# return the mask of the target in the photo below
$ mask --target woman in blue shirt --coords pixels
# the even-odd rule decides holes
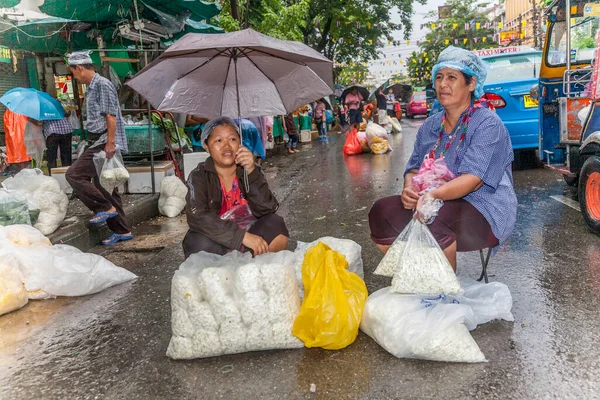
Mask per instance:
[[[439,102],[444,109],[426,120],[418,131],[413,152],[404,174],[404,188],[402,194],[377,200],[370,212],[369,219],[372,239],[384,253],[413,217],[415,209],[419,208],[424,198],[430,197],[443,200],[444,204],[435,220],[429,227],[452,266],[456,271],[456,251],[471,251],[492,247],[495,252],[511,235],[516,221],[517,201],[513,186],[512,170],[513,152],[509,135],[503,123],[493,111],[484,107],[474,100],[482,97],[486,71],[485,66],[476,55],[466,50],[450,46],[441,53],[432,74]],[[413,187],[412,180],[426,157],[444,158],[449,169],[457,177],[428,192],[419,192]]]

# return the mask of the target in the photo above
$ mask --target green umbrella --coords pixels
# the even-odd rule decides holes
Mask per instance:
[[[20,0],[0,0],[0,8],[10,8],[14,7],[20,3]]]

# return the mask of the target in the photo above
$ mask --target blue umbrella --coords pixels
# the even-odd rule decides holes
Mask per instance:
[[[0,99],[3,104],[14,113],[23,115],[39,121],[50,120],[57,120],[64,118],[65,110],[59,101],[53,98],[49,94],[30,88],[15,88],[5,93]]]

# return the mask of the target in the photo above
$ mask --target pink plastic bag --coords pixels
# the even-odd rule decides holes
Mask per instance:
[[[220,218],[223,220],[229,220],[235,222],[241,230],[242,229],[248,231],[251,227],[257,220],[257,219],[252,213],[250,208],[248,204],[241,204],[224,213]]]
[[[450,181],[456,177],[448,167],[443,157],[434,159],[432,158],[426,157],[423,162],[417,174],[412,177],[412,184],[419,193],[430,191]]]

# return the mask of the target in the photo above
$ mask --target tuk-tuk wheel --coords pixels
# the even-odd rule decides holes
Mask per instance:
[[[579,200],[583,216],[586,223],[595,234],[600,234],[600,157],[595,155],[588,158],[583,165],[580,174],[580,178],[578,190]]]

